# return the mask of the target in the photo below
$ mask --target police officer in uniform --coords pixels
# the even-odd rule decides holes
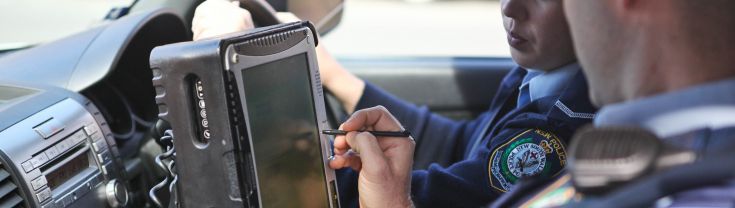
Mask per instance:
[[[435,164],[424,170],[415,170],[411,175],[411,198],[418,207],[475,207],[485,205],[510,189],[519,179],[529,177],[552,177],[559,173],[566,164],[566,145],[576,129],[592,120],[595,110],[587,98],[588,91],[583,74],[576,60],[568,28],[564,16],[561,1],[502,0],[502,13],[513,58],[520,66],[512,70],[504,79],[488,111],[472,121],[455,121],[433,114],[425,107],[419,107],[401,100],[374,86],[359,79],[344,69],[324,49],[318,49],[321,75],[323,83],[342,103],[348,112],[383,105],[416,139],[418,156],[430,156],[436,162],[450,165],[442,166]],[[344,149],[335,147],[335,158],[329,164],[337,170],[341,204],[346,207],[357,206],[360,172],[360,156]],[[206,30],[226,31],[227,19],[215,20],[223,12],[206,12],[214,7],[200,6],[197,10],[193,27],[194,34],[210,34]],[[343,125],[343,130],[356,131],[363,128],[352,129]],[[336,143],[344,144],[344,137],[338,137]],[[209,24],[198,19],[218,22]]]
[[[509,189],[518,179],[526,177],[552,177],[564,167],[566,160],[566,143],[576,129],[592,120],[595,110],[586,98],[588,93],[583,74],[575,60],[560,1],[535,1],[503,0],[502,5],[505,25],[507,29],[513,57],[521,66],[511,71],[504,79],[488,111],[473,121],[459,122],[446,119],[430,113],[426,108],[421,108],[400,100],[367,83],[363,93],[356,105],[356,110],[379,105],[385,106],[417,139],[417,158],[428,152],[432,153],[437,162],[448,163],[448,166],[432,165],[427,170],[415,170],[412,175],[411,192],[413,203],[420,207],[473,207],[485,205]],[[347,168],[338,171],[341,202],[344,206],[352,207],[358,205],[358,175]],[[349,166],[352,155],[335,149],[336,159],[330,164],[334,168]],[[423,145],[422,141],[436,146]],[[539,70],[526,70],[532,67]],[[353,131],[358,129],[344,129]]]
[[[564,2],[580,61],[585,68],[591,88],[591,97],[595,104],[603,106],[593,123],[598,127],[637,126],[651,132],[667,144],[693,152],[697,160],[638,178],[631,179],[629,183],[600,196],[580,195],[562,181],[569,181],[569,177],[562,177],[557,184],[546,188],[536,196],[528,196],[532,189],[516,189],[513,194],[503,197],[512,201],[511,195],[527,196],[515,204],[532,206],[633,207],[647,206],[668,207],[735,207],[735,123],[735,44],[735,1],[725,0],[706,0],[698,1],[680,0],[658,1],[634,0],[613,0],[597,1],[578,0]],[[508,206],[515,203],[503,203],[501,199],[496,206]],[[572,193],[554,195],[552,193]]]

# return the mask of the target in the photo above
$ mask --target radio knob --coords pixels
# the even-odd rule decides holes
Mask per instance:
[[[127,189],[124,184],[119,182],[115,179],[111,180],[106,184],[105,193],[109,205],[114,208],[127,206],[126,205],[128,201],[128,196]]]

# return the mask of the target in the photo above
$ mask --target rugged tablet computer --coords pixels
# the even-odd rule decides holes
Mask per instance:
[[[317,36],[313,27],[307,22],[295,22],[199,41],[168,45],[155,48],[151,55],[151,66],[160,118],[169,122],[173,131],[176,154],[177,192],[180,205],[187,207],[339,207],[334,171],[328,168],[327,164],[331,149],[328,138],[318,132],[328,128],[324,100],[314,47],[317,43]]]

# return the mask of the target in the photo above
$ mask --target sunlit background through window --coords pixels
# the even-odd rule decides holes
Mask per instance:
[[[509,51],[502,25],[498,0],[345,0],[344,15],[341,24],[329,34],[322,37],[331,52],[339,57],[371,56],[406,57],[509,57]],[[64,0],[6,1],[0,0],[0,23],[4,32],[0,33],[0,49],[37,45],[56,40],[93,27],[102,23],[105,16],[113,8],[130,5],[133,0]]]
[[[509,49],[502,25],[499,1],[495,0],[346,0],[344,14],[341,24],[329,34],[323,37],[323,41],[331,52],[338,56],[382,56],[481,57],[509,57]]]

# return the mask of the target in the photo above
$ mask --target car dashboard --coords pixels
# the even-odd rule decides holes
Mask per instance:
[[[120,153],[117,148],[115,140],[105,119],[93,103],[78,94],[45,86],[31,86],[3,83],[0,87],[0,94],[4,94],[0,122],[0,159],[3,165],[0,171],[2,191],[0,193],[0,206],[5,207],[27,206],[38,207],[66,207],[71,205],[91,207],[126,205],[129,201],[125,180],[125,171]]]
[[[146,207],[148,190],[164,174],[153,168],[153,156],[162,152],[151,136],[150,130],[157,118],[158,107],[155,103],[155,90],[151,82],[153,76],[148,63],[150,52],[156,46],[191,40],[184,19],[172,11],[164,10],[155,10],[136,13],[60,40],[3,55],[0,59],[0,137],[0,207]]]

